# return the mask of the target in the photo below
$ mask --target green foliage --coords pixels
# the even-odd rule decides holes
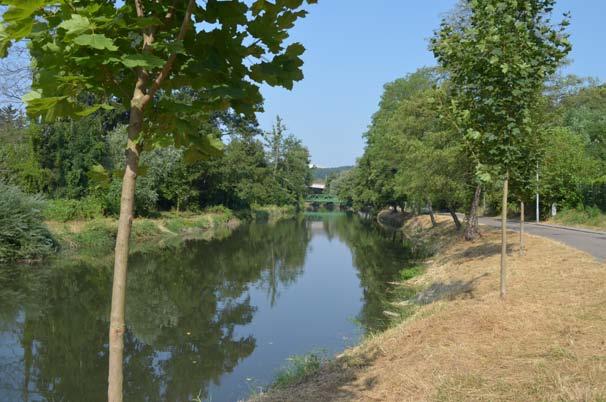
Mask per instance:
[[[75,220],[87,220],[97,218],[103,216],[105,207],[104,200],[97,197],[90,196],[80,200],[68,199],[62,199],[48,200],[43,210],[44,218],[48,220],[64,222]]]
[[[548,132],[550,140],[546,149],[541,170],[540,190],[542,195],[549,204],[544,205],[547,209],[552,202],[564,208],[573,208],[584,201],[582,187],[591,183],[599,173],[598,164],[595,159],[588,157],[584,141],[582,137],[566,128],[555,127]]]
[[[422,265],[415,265],[413,266],[404,268],[400,273],[400,280],[402,281],[406,281],[418,276],[422,275],[425,271],[425,267]]]
[[[285,388],[301,382],[318,372],[326,360],[326,359],[323,355],[315,353],[311,353],[301,356],[291,356],[289,359],[289,365],[277,374],[272,384],[272,388]]]
[[[38,259],[52,253],[57,248],[57,244],[46,227],[42,222],[42,211],[45,203],[38,197],[23,193],[18,187],[0,182],[0,263],[5,263],[17,260],[25,260]]]
[[[581,205],[576,208],[560,210],[557,215],[552,221],[559,224],[570,226],[582,226],[602,229],[606,229],[606,213],[596,207],[588,207]]]
[[[69,239],[77,249],[85,250],[92,255],[105,256],[114,248],[117,231],[117,228],[113,222],[109,222],[106,220],[94,220],[87,223],[84,228]]]
[[[0,39],[0,57],[5,57],[12,43],[28,39],[36,67],[31,92],[25,97],[29,115],[43,117],[48,121],[67,116],[86,116],[102,108],[130,109],[133,96],[126,88],[133,88],[138,80],[143,94],[134,101],[138,107],[151,102],[143,133],[147,146],[171,143],[184,148],[188,159],[193,160],[217,153],[221,146],[219,141],[198,130],[200,111],[223,111],[229,108],[252,117],[262,100],[259,90],[260,83],[291,88],[294,82],[303,78],[301,56],[305,49],[300,43],[284,44],[296,20],[305,16],[304,4],[314,4],[316,0],[267,2],[219,1],[214,0],[202,3],[192,0],[179,7],[159,2],[145,2],[139,10],[134,3],[113,1],[97,4],[37,0],[25,2],[8,2],[9,7],[3,15]],[[168,98],[163,94],[174,90],[189,90],[195,95],[187,99]],[[84,90],[92,96],[84,103],[81,97]]]
[[[540,141],[537,135],[538,128],[536,114],[546,80],[553,74],[571,48],[565,29],[569,22],[566,18],[558,25],[551,24],[550,15],[556,0],[470,0],[466,4],[470,11],[467,15],[454,21],[444,21],[432,41],[432,49],[441,66],[448,71],[452,98],[450,109],[464,138],[467,149],[477,166],[488,168],[478,170],[478,179],[493,171],[503,176],[510,172],[519,188],[530,182],[529,175],[523,173],[525,167],[533,165],[531,157],[540,153]]]

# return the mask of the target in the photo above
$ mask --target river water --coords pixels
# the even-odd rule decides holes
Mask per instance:
[[[127,332],[125,336],[125,401],[190,401],[195,398],[216,402],[241,400],[270,383],[278,371],[288,364],[289,356],[314,352],[330,356],[356,343],[366,331],[381,330],[386,324],[383,313],[390,291],[388,284],[405,265],[407,253],[400,243],[372,223],[348,215],[326,214],[269,224],[255,223],[244,225],[224,240],[185,242],[179,246],[148,254],[131,256],[127,292]],[[108,357],[107,336],[111,282],[111,257],[59,259],[42,267],[0,268],[0,401],[105,401]]]

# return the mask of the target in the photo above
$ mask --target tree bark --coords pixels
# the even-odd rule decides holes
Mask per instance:
[[[524,201],[521,201],[520,206],[521,210],[520,219],[520,240],[519,251],[521,257],[525,254],[524,235],[525,213],[525,205]]]
[[[461,224],[461,223],[453,208],[449,208],[449,211],[453,220],[455,224],[456,230],[460,230],[462,225]]]
[[[465,239],[469,241],[474,240],[479,236],[478,215],[478,209],[480,200],[481,190],[481,185],[477,184],[470,210],[470,212],[467,218],[467,224],[465,232]]]
[[[500,295],[501,299],[504,299],[506,295],[506,275],[507,241],[507,222],[508,200],[508,188],[509,176],[507,172],[503,185],[502,211],[501,222],[502,241],[501,250],[500,280]]]
[[[123,402],[123,354],[124,344],[123,337],[125,330],[125,298],[130,235],[132,226],[134,206],[136,181],[139,160],[140,148],[136,141],[142,128],[143,118],[142,90],[138,84],[131,105],[126,155],[126,166],[123,179],[122,188],[120,213],[115,250],[115,257],[109,335],[109,363],[108,386],[108,402]]]
[[[427,202],[430,218],[432,223],[432,227],[434,227],[437,225],[433,209],[431,200],[428,199]]]

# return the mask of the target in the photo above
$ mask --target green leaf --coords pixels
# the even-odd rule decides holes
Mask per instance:
[[[35,113],[51,109],[55,106],[61,101],[67,98],[65,95],[60,97],[51,97],[45,98],[37,97],[32,97],[28,98],[27,103],[27,110],[31,113]]]
[[[161,67],[165,64],[164,60],[156,56],[149,54],[134,54],[130,55],[126,55],[121,58],[121,61],[126,67],[131,68],[141,67],[148,68],[157,68]]]
[[[105,110],[111,110],[115,109],[111,106],[106,104],[97,104],[84,109],[84,110],[75,113],[77,116],[84,117],[88,116],[94,113],[100,109],[102,108]]]
[[[76,37],[73,41],[75,44],[101,50],[106,49],[112,51],[118,50],[111,39],[106,37],[104,34],[85,34]]]
[[[98,164],[92,166],[87,175],[92,185],[98,188],[107,188],[110,183],[110,174],[102,165]]]
[[[0,28],[0,58],[4,58],[8,55],[8,51],[10,47],[11,43],[10,39],[6,36],[2,30]]]
[[[77,14],[72,14],[71,19],[62,22],[58,27],[67,31],[66,34],[73,36],[78,35],[93,29],[94,27],[91,23],[88,18],[82,16]]]
[[[162,25],[162,21],[159,18],[155,17],[144,17],[142,18],[138,18],[132,25],[133,27],[138,28],[145,28],[149,27]]]
[[[192,164],[198,161],[214,157],[220,157],[223,153],[224,145],[218,138],[206,135],[201,137],[191,138],[193,144],[184,152],[183,157],[186,164]]]
[[[23,96],[22,99],[26,104],[35,99],[38,99],[42,97],[41,93],[37,91],[33,90]]]
[[[3,15],[4,21],[8,22],[12,22],[29,18],[31,17],[33,13],[44,6],[45,2],[44,0],[21,0],[17,3],[15,3],[11,6],[6,11]]]

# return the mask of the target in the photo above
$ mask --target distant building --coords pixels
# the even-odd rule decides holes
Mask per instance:
[[[309,188],[311,194],[323,194],[326,188],[326,185],[322,183],[314,183],[310,185]]]

